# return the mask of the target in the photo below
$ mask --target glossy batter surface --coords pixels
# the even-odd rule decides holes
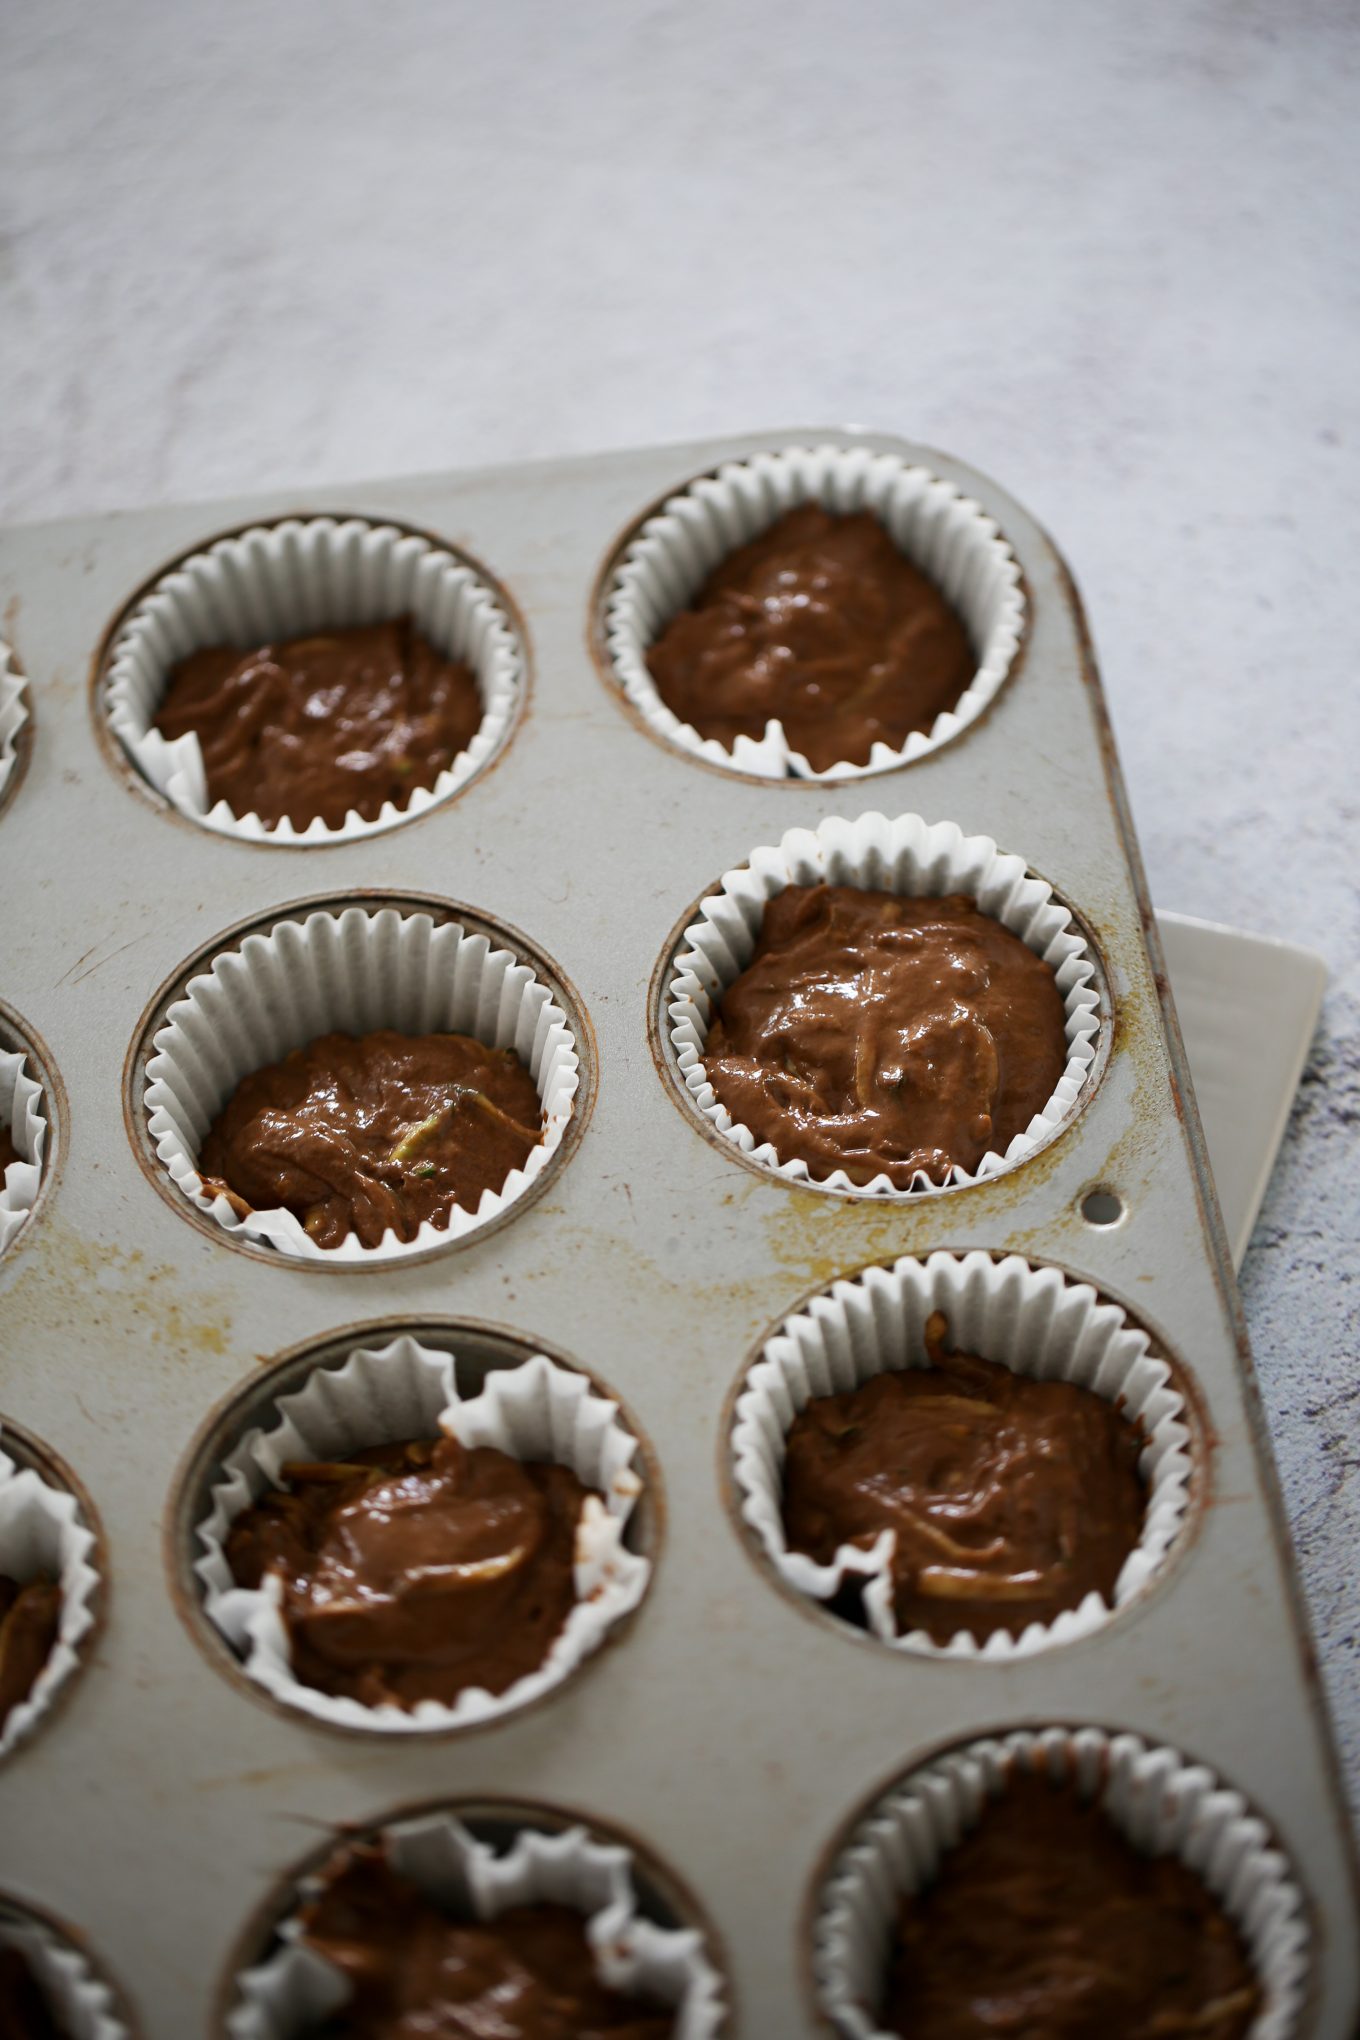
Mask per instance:
[[[899,750],[913,730],[929,731],[939,713],[954,706],[973,679],[978,664],[963,624],[931,581],[908,561],[877,517],[868,512],[837,516],[811,503],[796,508],[721,563],[688,608],[674,617],[646,654],[660,696],[680,719],[729,748],[738,735],[762,739],[768,721],[780,720],[790,747],[819,771],[841,762],[866,764],[875,741]]]
[[[284,1207],[293,1212],[321,1247],[337,1247],[353,1231],[365,1246],[379,1245],[390,1227],[403,1242],[414,1239],[423,1222],[445,1227],[455,1204],[474,1212],[485,1189],[498,1191],[543,1137],[543,1110],[534,1082],[515,1054],[457,1034],[410,1036],[384,1029],[361,1037],[329,1034],[245,1079],[207,1132],[198,1166],[210,1191],[226,1190],[241,1210]]]
[[[611,1990],[598,1979],[582,1916],[563,1906],[535,1903],[514,1908],[483,1924],[453,1919],[388,1864],[381,1846],[363,1843],[345,1851],[325,1879],[325,1889],[302,1910],[305,1943],[341,1971],[353,1989],[353,2001],[321,2029],[322,2040],[544,2040],[667,2040],[675,2030],[671,2013],[636,1997]]]
[[[1174,1856],[1146,1857],[1137,1852],[1101,1810],[1039,1776],[1022,1774],[985,1808],[976,1828],[944,1856],[937,1881],[903,1906],[882,2015],[888,2031],[918,2040],[1245,2040],[1263,2001],[1239,1931],[1195,1872]]]
[[[47,1997],[24,1956],[13,1947],[0,1947],[0,2040],[67,2040],[68,2028],[58,2021]]]
[[[941,1182],[955,1164],[972,1171],[990,1149],[1002,1152],[1054,1093],[1068,1060],[1063,1002],[1052,970],[1018,938],[962,895],[917,899],[845,886],[790,887],[769,901],[751,961],[723,994],[704,1047],[703,1063],[715,1091],[732,1116],[774,1147],[781,1162],[801,1158],[818,1178],[840,1168],[857,1184],[882,1174],[905,1190],[918,1170]]]
[[[1147,1493],[1137,1467],[1143,1439],[1107,1399],[1070,1383],[1032,1380],[996,1363],[946,1350],[947,1320],[935,1312],[925,1327],[929,1367],[882,1373],[847,1393],[813,1399],[793,1422],[786,1445],[784,1519],[788,1544],[827,1564],[844,1543],[869,1548],[884,1530],[894,1531],[893,1594],[898,1633],[920,1629],[942,1643],[964,1628],[979,1636],[1001,1628],[1013,1634],[1075,1606],[1092,1590],[1112,1602],[1116,1580],[1142,1529]],[[859,1615],[859,1588],[852,1588],[845,1613]]]
[[[58,1635],[62,1607],[60,1586],[52,1579],[41,1576],[22,1584],[0,1573],[0,1730],[12,1709],[28,1698],[50,1655]]]
[[[401,809],[417,789],[428,789],[470,742],[483,717],[483,704],[471,669],[440,654],[407,617],[379,624],[349,627],[243,651],[231,645],[199,649],[174,668],[153,726],[169,741],[193,732],[201,742],[210,802],[224,801],[238,817],[254,812],[271,828],[286,817],[299,830],[318,817],[329,827],[341,827],[351,810],[374,821],[388,800]]]
[[[15,1146],[8,1126],[0,1123],[0,1182],[2,1182],[5,1171],[12,1162],[22,1159]]]
[[[451,1704],[466,1687],[500,1693],[543,1663],[575,1604],[574,1567],[576,1530],[587,1491],[570,1468],[554,1463],[523,1463],[489,1447],[469,1449],[446,1437],[437,1441],[409,1441],[358,1452],[346,1463],[301,1463],[285,1468],[288,1484],[237,1516],[226,1542],[226,1557],[237,1585],[254,1589],[268,1572],[281,1577],[293,1671],[301,1683],[372,1706],[389,1703],[408,1708],[426,1699]]]

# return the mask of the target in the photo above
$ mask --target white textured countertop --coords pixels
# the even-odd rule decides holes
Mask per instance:
[[[2,517],[24,519],[308,482],[562,453],[804,420],[862,422],[953,449],[1027,501],[1065,548],[1087,600],[1156,901],[1317,947],[1334,972],[1325,1019],[1242,1281],[1277,1453],[1353,1794],[1360,1797],[1360,1171],[1360,922],[1354,880],[1360,735],[1354,625],[1360,429],[1360,21],[1324,0],[921,6],[897,0],[494,5],[425,0],[179,0],[177,5],[10,0],[0,27]]]

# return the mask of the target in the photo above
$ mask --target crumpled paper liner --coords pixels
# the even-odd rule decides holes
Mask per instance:
[[[622,1426],[616,1404],[595,1392],[588,1378],[538,1355],[515,1368],[491,1370],[479,1395],[464,1402],[457,1394],[454,1359],[403,1336],[379,1350],[355,1349],[339,1369],[317,1368],[299,1390],[278,1400],[271,1425],[250,1430],[232,1450],[211,1493],[211,1511],[197,1527],[195,1573],[204,1588],[206,1613],[243,1657],[247,1673],[278,1700],[325,1723],[396,1735],[441,1732],[496,1719],[530,1705],[565,1681],[642,1599],[650,1578],[650,1563],[625,1545],[626,1527],[643,1485],[634,1467],[638,1441]],[[371,1445],[436,1434],[441,1428],[470,1448],[490,1446],[522,1461],[558,1461],[605,1500],[588,1499],[578,1526],[575,1559],[576,1605],[542,1665],[497,1697],[480,1688],[467,1688],[452,1706],[428,1700],[409,1710],[390,1704],[373,1708],[305,1686],[293,1674],[279,1582],[269,1577],[257,1591],[236,1587],[223,1550],[231,1524],[242,1511],[281,1483],[288,1462],[341,1458]]]
[[[19,1950],[72,2040],[131,2040],[128,2027],[121,2016],[112,1988],[98,1976],[80,1949],[35,1918],[12,1910],[0,1899],[0,1946]]]
[[[502,604],[474,569],[423,537],[362,519],[288,519],[218,540],[162,576],[128,615],[114,644],[101,693],[110,725],[139,771],[182,815],[219,834],[283,845],[330,844],[382,833],[448,799],[475,776],[498,749],[515,714],[523,685],[523,652]],[[237,816],[224,801],[209,804],[201,745],[193,733],[170,743],[152,727],[174,666],[196,649],[228,643],[245,650],[309,633],[383,621],[408,613],[438,651],[471,667],[483,701],[483,719],[470,744],[428,789],[416,789],[401,807],[388,802],[371,822],[352,809],[339,829],[314,819],[300,831],[287,819],[268,827],[256,813]]]
[[[968,1743],[910,1774],[862,1820],[831,1872],[820,1901],[814,1932],[814,1966],[821,2005],[843,2040],[891,2040],[875,2022],[900,1901],[932,1880],[945,1853],[974,1823],[986,1800],[998,1794],[1014,1768],[1033,1769],[1039,1759],[1058,1778],[1074,1775],[1083,1794],[1096,1798],[1135,1846],[1152,1854],[1173,1851],[1203,1878],[1242,1932],[1265,1994],[1265,2009],[1252,2026],[1250,2040],[1289,2040],[1298,2030],[1306,1987],[1308,1934],[1301,1897],[1288,1860],[1241,1794],[1223,1785],[1206,1765],[1191,1763],[1173,1748],[1150,1745],[1136,1734],[1054,1727]]]
[[[724,873],[717,891],[701,901],[698,919],[686,929],[664,989],[670,1037],[682,1079],[698,1111],[748,1156],[789,1181],[862,1195],[908,1197],[985,1180],[1017,1166],[1056,1133],[1083,1091],[1095,1061],[1102,1020],[1093,957],[1070,914],[1044,881],[1028,876],[1022,858],[1001,851],[988,836],[966,837],[954,822],[928,824],[918,816],[868,813],[854,819],[828,818],[814,829],[792,828],[776,845],[754,849],[746,865]],[[990,1150],[972,1173],[956,1165],[941,1185],[919,1170],[908,1190],[898,1190],[885,1173],[858,1185],[841,1169],[817,1178],[802,1159],[781,1160],[770,1142],[758,1144],[752,1129],[734,1121],[709,1082],[702,1058],[708,1030],[722,995],[751,960],[767,902],[789,886],[824,883],[911,896],[967,895],[1051,965],[1065,1006],[1068,1062],[1052,1098],[1010,1142],[1004,1154]]]
[[[526,1193],[562,1142],[580,1079],[576,1045],[566,1017],[528,963],[454,922],[436,924],[429,914],[355,907],[285,920],[217,956],[208,971],[192,979],[154,1038],[145,1095],[149,1131],[159,1158],[180,1191],[226,1231],[308,1260],[369,1263],[423,1253],[484,1228]],[[486,1189],[475,1211],[455,1206],[446,1228],[424,1223],[413,1241],[401,1242],[390,1229],[378,1247],[364,1247],[353,1232],[335,1249],[317,1246],[293,1212],[277,1207],[238,1216],[227,1197],[209,1195],[198,1172],[198,1153],[212,1121],[245,1077],[331,1030],[358,1035],[386,1027],[410,1034],[454,1031],[518,1053],[536,1084],[546,1117],[541,1141],[498,1190]]]
[[[92,1560],[97,1538],[83,1520],[75,1494],[49,1485],[33,1467],[20,1467],[0,1448],[0,1571],[22,1584],[42,1573],[58,1580],[61,1590],[61,1612],[56,1642],[28,1697],[10,1712],[0,1732],[0,1760],[4,1759],[37,1727],[79,1665],[79,1646],[95,1622],[94,1602],[101,1582]]]
[[[938,750],[975,721],[996,696],[1010,671],[1025,628],[1025,602],[1019,565],[994,521],[954,485],[893,454],[822,446],[756,454],[694,481],[649,518],[623,555],[606,597],[604,629],[607,648],[624,693],[655,733],[674,747],[728,770],[771,778],[836,779],[888,771]],[[772,720],[759,740],[738,736],[730,750],[683,721],[663,702],[646,664],[646,652],[674,616],[688,606],[718,564],[794,507],[814,500],[833,513],[873,511],[909,559],[944,593],[965,625],[979,662],[974,678],[954,708],[940,713],[928,731],[913,731],[899,750],[877,741],[866,763],[839,762],[819,772],[789,746],[781,723]]]
[[[16,761],[19,734],[28,717],[28,711],[24,698],[24,683],[14,664],[12,653],[8,645],[0,640],[0,795],[2,795]]]
[[[675,2040],[714,2040],[723,2018],[722,1986],[697,1929],[663,1929],[637,1913],[630,1854],[623,1846],[596,1841],[583,1826],[550,1835],[525,1827],[504,1855],[474,1837],[452,1813],[433,1813],[382,1830],[392,1867],[454,1912],[486,1922],[520,1903],[551,1903],[569,1906],[587,1916],[586,1932],[603,1982],[618,1990],[639,1992],[676,2009]],[[239,1974],[237,2001],[226,2023],[230,2040],[297,2040],[348,2001],[348,1986],[329,1963],[301,1944],[301,1923],[294,1913],[277,1929],[283,1946],[264,1963]],[[318,1888],[313,1877],[298,1888],[303,1900]]]
[[[47,1129],[41,1084],[26,1072],[24,1054],[0,1050],[0,1124],[8,1127],[19,1158],[5,1169],[0,1184],[0,1254],[10,1244],[34,1205],[40,1186]]]
[[[846,1543],[825,1566],[786,1545],[781,1503],[786,1440],[794,1419],[812,1399],[854,1389],[880,1372],[925,1364],[924,1327],[933,1310],[947,1313],[949,1347],[1003,1363],[1034,1379],[1071,1381],[1116,1403],[1147,1438],[1140,1465],[1149,1490],[1143,1529],[1116,1582],[1112,1607],[1123,1607],[1161,1570],[1185,1520],[1192,1466],[1184,1403],[1166,1363],[1149,1353],[1149,1338],[1091,1286],[1011,1255],[996,1263],[985,1253],[935,1253],[924,1261],[906,1258],[838,1283],[790,1318],[767,1343],[736,1404],[731,1444],[742,1514],[785,1583],[813,1600],[830,1601],[851,1581],[860,1581],[868,1628],[881,1641],[912,1652],[1004,1662],[1091,1634],[1111,1618],[1111,1606],[1095,1591],[1048,1623],[1034,1622],[1016,1637],[999,1628],[982,1638],[963,1627],[944,1645],[920,1629],[899,1635],[893,1603],[891,1565],[896,1537],[888,1529],[868,1551]]]

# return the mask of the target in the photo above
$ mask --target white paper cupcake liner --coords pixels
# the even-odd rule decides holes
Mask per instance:
[[[10,647],[0,640],[0,794],[2,796],[16,761],[19,734],[29,716],[24,697],[24,682],[15,667]]]
[[[599,1977],[611,1988],[645,1995],[676,2011],[675,2040],[710,2040],[720,2031],[723,2014],[721,1982],[696,1928],[662,1928],[638,1914],[629,1852],[620,1845],[599,1842],[581,1826],[551,1835],[524,1827],[504,1855],[477,1839],[450,1813],[435,1813],[390,1826],[382,1832],[392,1867],[449,1910],[485,1922],[515,1906],[534,1903],[565,1905],[583,1914]],[[302,1923],[295,1913],[278,1928],[283,1945],[267,1962],[242,1973],[227,2029],[231,2040],[299,2040],[347,2001],[350,1990],[337,1970],[301,1943]],[[303,1902],[318,1890],[318,1879],[310,1878],[298,1888]]]
[[[0,1433],[0,1572],[22,1584],[42,1574],[58,1580],[61,1591],[61,1611],[56,1642],[28,1697],[11,1710],[0,1732],[0,1761],[31,1734],[79,1667],[79,1645],[94,1625],[99,1576],[92,1561],[97,1538],[82,1519],[77,1499],[71,1492],[49,1485],[34,1468],[18,1466],[4,1451]]]
[[[530,1705],[565,1681],[642,1598],[650,1578],[649,1560],[628,1549],[623,1539],[643,1483],[633,1466],[638,1444],[619,1419],[617,1405],[595,1392],[588,1378],[539,1355],[514,1368],[492,1370],[476,1398],[458,1399],[453,1358],[403,1337],[379,1350],[356,1349],[340,1369],[317,1368],[302,1388],[278,1401],[270,1426],[250,1430],[232,1450],[212,1491],[210,1514],[197,1526],[195,1572],[203,1587],[206,1613],[242,1655],[247,1673],[280,1701],[329,1724],[396,1735],[440,1732],[490,1721]],[[270,1577],[255,1591],[236,1587],[223,1549],[231,1526],[241,1512],[282,1483],[289,1462],[341,1459],[372,1445],[435,1435],[441,1428],[470,1448],[490,1446],[522,1461],[556,1461],[569,1467],[592,1492],[583,1509],[575,1549],[576,1604],[542,1665],[497,1696],[481,1688],[466,1688],[452,1706],[428,1700],[407,1711],[393,1704],[371,1707],[303,1685],[294,1675],[279,1583]]]
[[[701,901],[698,919],[687,929],[666,981],[665,999],[671,1040],[682,1079],[697,1109],[746,1155],[789,1181],[860,1195],[904,1197],[975,1183],[1017,1166],[1053,1135],[1082,1094],[1095,1061],[1101,1022],[1094,958],[1068,912],[1044,881],[1028,876],[1022,858],[1001,851],[988,836],[965,837],[952,821],[929,825],[918,816],[869,813],[855,819],[829,818],[814,830],[792,829],[776,845],[755,849],[746,865],[723,874],[719,890]],[[703,1059],[709,1026],[722,995],[751,961],[767,903],[789,886],[823,883],[916,897],[966,894],[1051,966],[1064,1003],[1068,1060],[1060,1082],[1044,1108],[1001,1152],[989,1151],[971,1173],[956,1164],[941,1185],[919,1170],[907,1190],[898,1190],[885,1173],[856,1185],[842,1168],[817,1178],[802,1159],[781,1160],[771,1142],[758,1143],[752,1129],[734,1120],[710,1084]]]
[[[32,1917],[12,1912],[0,1898],[0,1947],[16,1948],[25,1960],[71,2040],[130,2040],[129,2029],[121,2015],[112,1988],[102,1980],[75,1945]]]
[[[894,1532],[886,1530],[868,1551],[847,1543],[824,1565],[787,1546],[781,1509],[787,1433],[811,1399],[851,1391],[881,1372],[925,1365],[924,1328],[934,1310],[947,1314],[950,1348],[1000,1362],[1035,1380],[1067,1380],[1117,1403],[1146,1440],[1139,1465],[1149,1490],[1143,1530],[1114,1587],[1113,1608],[1123,1607],[1160,1570],[1185,1521],[1192,1467],[1184,1404],[1166,1362],[1150,1354],[1148,1337],[1090,1286],[1012,1255],[996,1263],[986,1253],[935,1253],[924,1261],[906,1258],[835,1284],[789,1319],[765,1346],[736,1404],[731,1445],[742,1514],[782,1579],[798,1593],[828,1602],[850,1583],[859,1581],[869,1632],[900,1650],[1004,1662],[1091,1634],[1110,1618],[1111,1606],[1095,1591],[1048,1623],[1033,1622],[1016,1636],[999,1629],[981,1638],[963,1627],[944,1645],[918,1629],[899,1635],[893,1601]]]
[[[771,778],[838,779],[892,770],[937,750],[979,717],[1004,684],[1024,632],[1025,602],[1019,565],[993,520],[954,485],[889,453],[822,446],[756,454],[694,481],[647,521],[623,555],[606,597],[604,630],[607,649],[625,695],[657,735],[684,751],[726,769]],[[899,750],[877,741],[866,763],[839,762],[819,772],[789,746],[781,723],[772,720],[759,740],[738,736],[730,749],[684,722],[663,702],[646,664],[646,652],[674,616],[688,606],[718,564],[793,508],[810,501],[836,514],[870,510],[883,522],[898,547],[944,593],[963,622],[979,661],[976,675],[953,709],[939,714],[929,730],[912,732]]]
[[[182,815],[220,834],[283,845],[327,844],[382,833],[448,799],[477,774],[501,745],[518,706],[523,683],[523,652],[503,606],[475,569],[421,536],[364,520],[319,518],[283,521],[219,540],[166,573],[136,605],[116,637],[102,691],[109,723],[140,772]],[[195,650],[227,643],[247,649],[320,631],[379,622],[409,613],[437,651],[468,664],[476,677],[483,704],[483,719],[470,744],[428,789],[417,789],[401,807],[388,802],[371,822],[352,809],[339,829],[315,819],[300,831],[287,819],[268,827],[256,813],[237,815],[223,802],[209,803],[201,745],[194,733],[170,743],[152,727],[175,665]]]
[[[23,1053],[0,1051],[0,1126],[7,1126],[19,1158],[0,1173],[0,1254],[10,1244],[34,1205],[41,1184],[42,1166],[47,1129],[41,1084],[27,1073]]]
[[[1075,1777],[1080,1792],[1100,1802],[1135,1847],[1152,1854],[1173,1852],[1198,1873],[1242,1932],[1265,1996],[1265,2007],[1250,2030],[1249,2040],[1290,2040],[1299,2028],[1306,1987],[1308,1935],[1301,1896],[1287,1859],[1240,1793],[1224,1786],[1208,1768],[1129,1733],[1055,1727],[970,1742],[913,1773],[862,1821],[831,1872],[822,1896],[815,1928],[814,1965],[821,2003],[843,2040],[891,2040],[875,2022],[901,1900],[931,1882],[947,1850],[961,1839],[1017,1767],[1028,1770],[1041,1761],[1051,1777]]]
[[[145,1095],[149,1131],[159,1158],[180,1191],[226,1230],[305,1260],[367,1263],[417,1255],[484,1229],[527,1192],[562,1143],[579,1083],[579,1061],[571,1028],[547,985],[510,951],[452,922],[436,924],[429,914],[353,907],[279,922],[266,934],[251,934],[191,981],[154,1038]],[[338,1248],[318,1247],[293,1212],[277,1207],[238,1216],[227,1197],[209,1194],[198,1171],[198,1153],[211,1124],[244,1077],[331,1031],[360,1035],[383,1028],[411,1034],[453,1031],[517,1053],[536,1085],[546,1118],[541,1141],[498,1190],[486,1189],[475,1210],[455,1207],[445,1228],[423,1223],[413,1241],[403,1242],[390,1229],[377,1247],[365,1247],[353,1231]]]

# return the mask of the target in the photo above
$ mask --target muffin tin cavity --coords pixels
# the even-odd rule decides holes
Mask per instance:
[[[728,2033],[727,1990],[714,1930],[681,1882],[644,1847],[601,1822],[548,1807],[496,1799],[426,1805],[398,1812],[366,1828],[348,1830],[343,1845],[331,1841],[290,1872],[243,1936],[221,1993],[228,2040],[288,2040],[312,2030],[347,2000],[346,1986],[330,1964],[302,1945],[301,1908],[349,1851],[379,1845],[387,1865],[420,1894],[457,1918],[492,1925],[498,1915],[516,1906],[556,1905],[580,1914],[598,1978],[613,1990],[641,1996],[672,2016],[676,2040],[720,2040]]]
[[[31,711],[27,690],[11,648],[0,639],[0,812],[15,792],[24,770],[31,745],[32,730]]]
[[[218,834],[254,842],[306,847],[365,838],[394,828],[453,798],[486,769],[508,741],[526,696],[527,662],[523,633],[509,598],[482,566],[450,545],[391,523],[322,516],[254,526],[222,537],[174,562],[134,598],[113,624],[96,690],[95,712],[144,783],[186,819]],[[191,733],[169,741],[153,726],[174,668],[196,650],[225,645],[248,651],[261,646],[394,619],[408,615],[437,652],[472,669],[482,702],[482,721],[467,745],[428,787],[416,789],[401,805],[389,800],[372,820],[352,809],[338,828],[315,818],[299,829],[287,817],[273,825],[210,798],[199,737]]]
[[[172,1499],[170,1558],[174,1596],[194,1635],[217,1665],[275,1703],[329,1727],[382,1736],[438,1735],[486,1724],[550,1698],[637,1611],[650,1583],[660,1529],[659,1477],[646,1444],[620,1404],[583,1369],[524,1338],[472,1323],[398,1321],[358,1328],[285,1355],[225,1406],[194,1446]],[[541,1663],[498,1693],[468,1686],[450,1704],[426,1699],[413,1706],[372,1705],[304,1683],[296,1673],[276,1591],[268,1580],[250,1592],[235,1583],[225,1553],[229,1531],[242,1512],[285,1483],[285,1466],[305,1461],[342,1462],[370,1447],[407,1439],[438,1438],[445,1430],[470,1449],[489,1445],[515,1459],[566,1465],[590,1492],[575,1535],[575,1603]]]
[[[755,849],[744,866],[728,871],[699,903],[657,975],[660,1009],[654,1017],[663,1069],[685,1110],[732,1154],[788,1183],[855,1197],[914,1198],[983,1181],[1017,1168],[1057,1136],[1089,1099],[1108,1048],[1110,1009],[1094,945],[1052,887],[986,836],[966,836],[953,821],[930,825],[917,816],[868,814],[788,831],[777,845]],[[861,1184],[840,1168],[816,1176],[805,1159],[784,1157],[735,1118],[717,1095],[704,1064],[705,1042],[723,995],[751,961],[768,903],[790,887],[822,884],[917,897],[963,894],[1051,966],[1063,1005],[1067,1063],[1046,1105],[1000,1151],[989,1150],[971,1172],[955,1163],[940,1183],[919,1169],[905,1189],[882,1173]]]
[[[44,1044],[12,1009],[0,1002],[0,1136],[5,1136],[14,1156],[0,1168],[0,1255],[4,1254],[26,1225],[55,1178],[65,1130],[65,1093]]]
[[[820,446],[759,453],[698,477],[639,519],[602,572],[596,619],[597,655],[603,668],[651,734],[672,748],[725,772],[776,781],[837,781],[891,770],[929,755],[958,736],[985,712],[1015,664],[1027,622],[1021,568],[994,520],[951,483],[888,452]],[[717,565],[798,505],[815,503],[832,513],[870,512],[878,518],[902,553],[945,595],[967,630],[978,666],[962,697],[896,749],[877,741],[866,763],[839,762],[819,771],[791,747],[779,722],[769,723],[762,738],[737,736],[730,749],[681,720],[662,698],[647,666],[647,651],[674,617],[689,606]]]
[[[117,1987],[89,1951],[84,1939],[27,1903],[0,1892],[0,1948],[18,1955],[40,1990],[48,2008],[72,2040],[138,2040],[139,2031]]]
[[[731,1477],[741,1521],[750,1541],[785,1589],[824,1609],[838,1627],[901,1652],[1005,1664],[1094,1634],[1162,1576],[1186,1540],[1204,1479],[1205,1440],[1185,1370],[1152,1351],[1149,1336],[1122,1308],[1085,1283],[1012,1255],[939,1253],[867,1269],[808,1300],[764,1341],[736,1396],[729,1440]],[[884,1373],[926,1367],[926,1325],[935,1312],[945,1316],[947,1349],[997,1363],[1035,1381],[1073,1383],[1114,1404],[1143,1441],[1138,1468],[1147,1493],[1141,1533],[1118,1573],[1111,1602],[1093,1590],[1047,1622],[1032,1621],[1016,1632],[992,1626],[975,1633],[965,1618],[944,1642],[917,1628],[901,1634],[893,1603],[892,1552],[883,1536],[869,1550],[845,1542],[825,1564],[788,1546],[782,1510],[786,1440],[791,1426],[812,1399],[848,1393]],[[966,1567],[967,1553],[941,1555]]]
[[[1012,1777],[1040,1772],[1056,1784],[1073,1783],[1082,1801],[1096,1801],[1136,1850],[1145,1855],[1174,1854],[1199,1875],[1241,1934],[1265,2002],[1251,2027],[1251,2040],[1291,2040],[1302,2032],[1309,1963],[1309,1934],[1304,1902],[1292,1868],[1266,1824],[1239,1792],[1181,1752],[1111,1728],[1066,1726],[1014,1732],[961,1744],[912,1771],[853,1820],[812,1900],[815,1991],[819,2011],[842,2040],[885,2040],[872,2010],[880,2004],[898,1915],[903,1900],[931,1885],[951,1847],[970,1831]],[[1034,1849],[1041,1856],[1045,1835],[1036,1826]]]
[[[589,1025],[580,1002],[559,970],[523,935],[460,906],[415,894],[306,902],[226,933],[183,967],[155,998],[129,1054],[125,1072],[125,1107],[136,1150],[162,1194],[209,1233],[268,1259],[310,1267],[366,1267],[420,1258],[480,1237],[538,1195],[579,1137],[594,1089]],[[389,1226],[379,1244],[365,1245],[353,1230],[336,1246],[320,1246],[290,1209],[243,1210],[206,1187],[199,1171],[199,1151],[211,1124],[245,1078],[327,1033],[360,1036],[383,1028],[409,1035],[456,1032],[517,1056],[533,1081],[543,1113],[542,1137],[496,1189],[485,1188],[475,1209],[454,1206],[446,1227],[423,1221],[413,1239],[401,1240]]]
[[[0,1728],[0,1763],[52,1724],[59,1707],[90,1660],[102,1612],[105,1563],[102,1535],[89,1498],[55,1452],[11,1420],[0,1415],[0,1573],[22,1587],[39,1580],[54,1582],[61,1597],[53,1642],[26,1695],[9,1707]]]

